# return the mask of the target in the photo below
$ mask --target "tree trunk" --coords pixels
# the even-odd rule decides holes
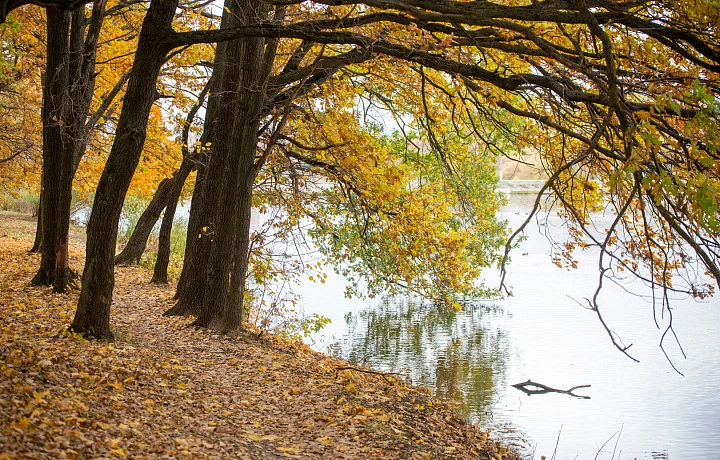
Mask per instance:
[[[217,114],[213,128],[217,136],[211,147],[208,174],[204,183],[203,196],[202,221],[204,232],[195,244],[195,252],[205,255],[205,271],[194,275],[191,280],[198,282],[191,294],[198,296],[199,312],[193,325],[201,327],[219,328],[229,279],[223,277],[227,272],[222,252],[231,253],[232,241],[228,242],[225,228],[221,237],[218,232],[232,222],[234,208],[227,202],[236,199],[228,193],[235,183],[231,171],[237,162],[230,161],[238,134],[235,128],[235,121],[238,115],[238,94],[241,90],[240,84],[242,60],[245,40],[239,39],[228,43],[224,53],[216,61],[223,75],[219,78],[220,92],[225,97],[217,99]],[[228,0],[225,5],[225,10],[228,14],[228,27],[240,26],[243,13],[243,0]]]
[[[221,101],[225,101],[224,82],[226,52],[229,43],[224,42],[217,45],[210,93],[200,145],[204,146],[213,141],[209,149],[202,147],[197,163],[197,176],[191,204],[183,267],[175,296],[177,304],[163,314],[167,316],[176,316],[199,315],[205,288],[205,277],[209,253],[210,233],[207,231],[215,217],[214,211],[208,204],[213,202],[206,198],[219,192],[219,173],[208,176],[208,171],[218,171],[210,153],[214,148],[214,141],[220,136],[215,133],[231,133],[232,126],[219,126],[218,109]],[[220,28],[228,28],[235,21],[229,13],[232,0],[226,0]],[[235,94],[232,89],[230,94]]]
[[[188,157],[184,158],[180,167],[173,178],[171,190],[168,195],[167,204],[159,233],[157,257],[151,282],[157,284],[167,284],[168,280],[167,271],[171,248],[171,235],[176,208],[185,182],[193,167],[193,160]]]
[[[63,138],[63,147],[61,151],[60,168],[57,172],[58,189],[57,206],[55,216],[57,229],[55,245],[56,255],[55,275],[53,285],[54,292],[61,293],[66,291],[71,281],[76,278],[76,274],[70,269],[68,248],[70,219],[72,196],[72,186],[74,171],[74,153],[77,145],[84,141],[75,137],[79,126],[84,127],[85,119],[89,110],[90,99],[80,100],[75,97],[77,92],[73,89],[80,85],[90,86],[88,91],[91,95],[94,87],[94,77],[90,80],[79,79],[80,74],[78,70],[82,64],[85,39],[85,28],[87,24],[83,7],[72,11],[72,27],[70,31],[68,70],[68,83],[73,86],[67,90],[67,101],[72,103],[68,105],[65,115],[67,125],[66,134]],[[73,78],[71,83],[70,77],[71,73]],[[92,59],[94,64],[94,53]]]
[[[178,4],[178,0],[152,0],[142,26],[131,75],[117,126],[115,139],[96,191],[95,200],[88,224],[87,235],[86,260],[82,278],[82,287],[75,317],[70,330],[102,338],[110,338],[110,312],[114,283],[114,256],[118,225],[124,199],[140,157],[146,136],[147,124],[156,89],[156,81],[170,47],[164,39],[172,35],[171,23]]]
[[[234,248],[239,252],[248,250],[250,216],[253,182],[255,177],[254,164],[267,77],[264,73],[263,59],[265,38],[249,38],[238,41],[237,46],[228,46],[228,61],[238,65],[226,69],[227,84],[236,88],[236,101],[221,108],[230,111],[226,114],[220,111],[219,121],[225,116],[234,124],[231,137],[215,143],[219,150],[212,154],[227,157],[223,171],[223,193],[211,195],[217,209],[217,222],[213,229],[213,237],[208,265],[206,286],[201,313],[193,325],[220,330],[224,333],[231,333],[240,328],[242,299],[238,299],[238,294],[230,295],[231,283],[231,273],[235,275],[235,286],[244,285],[247,265],[247,255],[239,257],[237,270],[232,269]],[[245,24],[265,19],[268,9],[251,0],[240,0],[236,3],[240,23]]]
[[[238,193],[236,235],[232,253],[232,270],[230,276],[230,290],[223,321],[224,332],[228,333],[242,328],[242,322],[244,315],[244,296],[248,267],[253,186],[256,171],[252,170],[249,177],[245,178]]]
[[[131,236],[123,250],[114,258],[114,265],[126,265],[138,263],[144,252],[150,235],[168,201],[173,185],[175,177],[164,179],[159,185],[150,203],[138,220]]]
[[[60,205],[61,184],[59,179],[61,175],[63,156],[67,103],[69,96],[67,92],[69,77],[69,45],[68,38],[70,23],[70,12],[51,7],[47,9],[47,32],[46,81],[43,97],[43,169],[41,198],[43,243],[39,270],[31,281],[32,285],[52,285],[54,281],[57,257],[58,225],[58,212]]]
[[[46,77],[44,89],[43,118],[47,133],[44,137],[43,172],[40,212],[36,243],[43,241],[41,267],[33,282],[39,284],[53,284],[54,292],[65,292],[70,282],[76,276],[69,267],[68,241],[72,195],[72,184],[77,162],[85,151],[87,139],[86,121],[92,100],[95,80],[95,60],[97,44],[104,15],[106,0],[95,0],[90,21],[86,20],[84,7],[74,9],[70,28],[70,11],[47,7],[48,45]]]
[[[28,251],[32,253],[41,251],[43,239],[42,214],[42,190],[40,193],[37,214],[36,228],[35,239],[32,248]],[[42,184],[42,178],[41,181]]]
[[[199,305],[202,299],[202,295],[195,295],[197,285],[201,285],[204,280],[199,277],[204,275],[205,265],[201,263],[201,258],[198,253],[198,241],[202,238],[201,222],[200,218],[204,207],[203,202],[203,191],[207,173],[207,165],[208,155],[202,155],[202,161],[198,161],[196,168],[197,174],[191,202],[186,239],[186,247],[183,262],[183,267],[174,298],[179,301],[171,308],[165,312],[163,316],[186,316],[200,312],[195,310]],[[205,131],[208,130],[208,118],[206,118]],[[210,109],[205,117],[211,117]]]

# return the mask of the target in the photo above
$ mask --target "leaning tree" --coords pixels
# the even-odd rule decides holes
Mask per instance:
[[[487,125],[512,136],[519,149],[537,149],[549,174],[545,189],[553,192],[572,226],[571,236],[558,261],[572,263],[572,250],[586,238],[601,249],[599,284],[622,268],[662,291],[657,301],[666,310],[670,291],[683,291],[699,297],[710,295],[720,282],[720,257],[718,206],[718,74],[720,55],[718,8],[713,2],[632,2],[551,0],[527,3],[391,1],[238,2],[238,22],[218,30],[172,31],[172,11],[176,4],[167,0],[152,0],[143,28],[134,69],[110,158],[100,183],[88,230],[88,247],[83,289],[74,328],[102,336],[109,335],[109,306],[112,294],[112,251],[122,200],[144,141],[144,123],[163,55],[175,48],[200,43],[228,41],[229,66],[262,59],[278,39],[313,44],[338,55],[351,53],[410,68],[417,75],[416,94],[421,100],[415,115],[426,131],[429,143],[453,174],[452,155],[443,146],[443,116],[459,135],[470,136],[494,149]],[[222,236],[209,258],[208,286],[214,287],[209,296],[238,293],[246,272],[239,270],[232,293],[226,289],[230,261],[217,251],[245,246],[256,146],[259,102],[252,99],[262,91],[262,68],[232,70],[245,84],[222,104],[234,104],[241,115],[232,133],[219,132],[213,142],[225,143],[233,136],[247,154],[232,157],[211,155],[210,161],[220,162],[239,195],[217,204],[228,207],[219,217],[242,229],[241,244],[233,243],[234,235]],[[225,300],[208,297],[204,302],[216,312],[198,319],[200,325],[210,325],[214,318],[233,317],[219,328],[226,330],[237,326],[237,313],[223,307]],[[600,238],[592,230],[593,211],[608,205],[617,215]],[[389,86],[377,103],[392,105],[398,93]],[[591,300],[590,307],[602,318],[597,300]],[[627,349],[610,334],[616,346],[627,353]],[[270,13],[286,7],[284,15]],[[234,52],[231,40],[241,43]]]

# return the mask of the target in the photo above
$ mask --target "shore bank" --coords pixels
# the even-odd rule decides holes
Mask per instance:
[[[493,442],[490,434],[460,418],[450,404],[433,398],[425,388],[413,387],[392,376],[384,376],[319,353],[302,344],[252,330],[232,339],[189,327],[189,318],[165,318],[161,314],[173,304],[173,286],[149,285],[150,272],[137,267],[117,267],[112,320],[115,342],[88,340],[64,331],[73,318],[78,291],[63,295],[52,294],[51,288],[33,287],[28,283],[39,264],[39,255],[26,253],[32,244],[35,221],[25,216],[0,213],[0,314],[3,318],[0,334],[0,458],[322,458],[520,458]],[[82,234],[76,231],[71,242],[71,266],[79,270],[83,261]]]

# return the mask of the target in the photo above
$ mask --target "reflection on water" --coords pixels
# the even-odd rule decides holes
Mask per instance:
[[[318,313],[332,318],[333,323],[315,338],[317,350],[330,351],[329,342],[339,356],[382,370],[405,373],[413,383],[426,385],[438,394],[459,402],[467,416],[494,430],[494,436],[512,445],[527,445],[528,456],[562,459],[720,459],[720,397],[720,342],[715,338],[720,320],[720,295],[702,302],[686,298],[674,299],[673,322],[687,359],[678,348],[667,342],[666,353],[686,376],[676,374],[658,346],[664,330],[654,327],[652,306],[642,285],[628,281],[616,285],[609,282],[599,298],[608,324],[623,340],[634,344],[632,350],[641,363],[631,362],[613,347],[594,313],[582,307],[583,299],[594,292],[597,281],[597,251],[578,252],[579,269],[570,271],[554,267],[550,261],[551,247],[548,236],[560,242],[568,234],[560,219],[552,215],[533,221],[526,230],[526,238],[514,252],[508,279],[515,295],[496,303],[500,306],[470,305],[458,313],[441,311],[412,299],[394,298],[379,302],[344,299],[344,279],[332,273],[324,286],[302,285],[306,313]],[[577,392],[592,399],[582,399],[559,393],[526,395],[511,386],[528,380],[564,390],[581,385],[592,385]],[[515,229],[527,216],[530,197],[514,198],[501,216]]]
[[[508,341],[501,330],[491,328],[487,321],[488,315],[504,315],[500,308],[477,304],[469,305],[460,312],[451,311],[405,297],[386,298],[377,306],[367,307],[355,313],[349,312],[346,316],[347,334],[333,346],[334,352],[354,363],[366,365],[378,369],[401,373],[413,383],[427,386],[435,391],[437,395],[460,403],[461,411],[470,418],[484,422],[494,395],[494,385],[504,385],[504,371],[509,352]]]

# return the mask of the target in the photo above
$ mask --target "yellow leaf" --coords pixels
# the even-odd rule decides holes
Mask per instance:
[[[317,438],[316,441],[325,446],[329,446],[333,444],[333,441],[328,438],[327,436],[323,436],[325,437]]]
[[[240,435],[251,440],[258,442],[263,440],[263,437],[253,433],[249,432],[241,432]]]
[[[44,391],[40,392],[34,391],[33,392],[34,399],[36,404],[39,404],[49,393],[49,391]]]
[[[28,429],[30,425],[30,420],[26,417],[24,416],[20,418],[21,419],[17,422],[16,426],[24,430]]]
[[[180,438],[175,438],[174,441],[175,447],[181,450],[187,449],[188,447],[188,442],[186,439]]]
[[[178,389],[185,390],[189,388],[189,384],[187,383],[181,383],[177,385],[177,387]]]
[[[123,448],[121,448],[117,447],[119,448],[114,448],[110,450],[110,454],[112,455],[116,455],[121,457],[125,457],[127,456]]]
[[[210,421],[212,422],[208,422],[208,426],[215,427],[219,424],[218,423],[217,421]]]

